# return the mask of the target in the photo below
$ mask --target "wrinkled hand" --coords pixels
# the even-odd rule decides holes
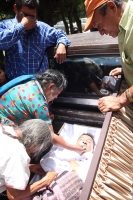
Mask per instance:
[[[101,112],[104,113],[108,112],[109,111],[116,111],[120,109],[121,107],[122,109],[122,104],[120,102],[120,97],[108,96],[107,97],[103,97],[99,99],[98,103],[98,107]]]
[[[72,171],[76,172],[78,167],[81,166],[75,161],[72,160],[68,161],[72,170]]]
[[[40,164],[29,164],[29,168],[31,172],[36,173],[34,174],[44,175],[45,173]]]
[[[118,77],[118,75],[122,75],[123,73],[123,72],[122,68],[117,68],[113,69],[111,72],[110,70],[109,76],[113,76],[116,80]]]
[[[55,58],[57,63],[61,64],[62,63],[66,60],[66,48],[64,44],[60,43],[57,48],[54,58]]]
[[[47,185],[48,187],[57,176],[57,172],[47,172],[47,173],[44,178],[40,179],[45,181],[43,182],[46,183],[47,181]]]
[[[28,16],[24,16],[23,12],[21,12],[22,18],[21,23],[24,25],[25,29],[25,30],[29,30],[35,28],[36,26],[36,17]]]

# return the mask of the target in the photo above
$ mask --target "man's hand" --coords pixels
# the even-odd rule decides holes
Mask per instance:
[[[21,22],[24,26],[25,28],[25,30],[29,30],[35,28],[36,26],[36,17],[28,16],[24,16],[23,12],[21,15],[22,15],[22,19]]]
[[[61,64],[62,63],[66,60],[66,48],[64,44],[60,43],[57,48],[54,58],[55,58],[57,63]]]
[[[116,80],[118,77],[118,75],[122,75],[123,73],[123,72],[122,68],[117,68],[113,69],[111,72],[110,70],[109,76],[113,76]]]
[[[36,173],[34,174],[44,175],[45,173],[40,164],[29,164],[29,168],[31,172]]]
[[[120,109],[124,106],[125,106],[130,103],[126,96],[125,92],[120,96],[116,97],[112,96],[103,97],[99,99],[98,103],[98,107],[101,112],[104,113],[108,112],[109,111],[116,111]]]

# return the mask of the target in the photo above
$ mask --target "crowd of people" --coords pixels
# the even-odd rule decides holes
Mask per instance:
[[[34,199],[36,192],[44,188],[43,196],[48,199],[49,193],[45,192],[47,190],[53,195],[53,199],[62,200],[56,196],[61,196],[65,199],[78,199],[83,186],[83,182],[77,172],[79,165],[78,161],[68,160],[61,164],[67,166],[60,170],[55,170],[60,167],[55,168],[45,167],[46,162],[43,156],[41,163],[32,163],[32,158],[44,154],[53,144],[76,152],[81,156],[86,152],[93,149],[94,142],[90,135],[84,135],[85,139],[82,138],[80,144],[71,145],[56,134],[54,132],[49,111],[49,102],[55,99],[67,86],[67,81],[65,77],[61,72],[52,69],[48,69],[47,47],[52,46],[56,46],[56,52],[54,56],[56,62],[60,64],[64,62],[66,58],[66,50],[70,43],[64,31],[53,28],[43,22],[38,21],[36,17],[39,7],[39,0],[16,0],[13,7],[16,15],[14,19],[8,19],[0,22],[0,50],[5,50],[5,58],[4,63],[0,63],[0,158],[1,162],[0,166],[0,195],[3,199]],[[112,96],[103,97],[99,99],[98,107],[101,112],[105,113],[109,111],[116,111],[133,101],[133,81],[132,77],[133,71],[133,57],[132,52],[133,48],[132,39],[133,29],[131,28],[133,23],[133,1],[126,2],[122,0],[86,0],[85,4],[87,19],[85,30],[86,31],[95,27],[101,35],[107,34],[113,37],[118,37],[119,48],[122,61],[122,68],[116,68],[109,73],[115,78],[119,75],[123,73],[129,87],[122,95],[116,97]],[[29,183],[30,174],[31,172],[43,175],[43,178],[33,183]],[[68,189],[70,192],[68,198],[64,191]],[[65,186],[62,186],[62,182],[66,181]],[[87,149],[91,142],[90,150]],[[54,192],[50,191],[52,186]],[[52,157],[53,162],[56,158]],[[55,181],[58,188],[54,185]],[[71,185],[69,180],[72,180]]]

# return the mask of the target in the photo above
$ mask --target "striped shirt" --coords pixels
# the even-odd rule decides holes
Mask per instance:
[[[12,79],[25,74],[32,74],[44,72],[48,67],[48,59],[46,49],[50,46],[58,46],[59,43],[63,43],[66,46],[70,45],[70,41],[68,40],[66,35],[64,31],[62,30],[56,30],[55,28],[51,27],[43,22],[37,21],[37,26],[33,29],[26,31],[23,25],[22,24],[17,22],[16,18],[12,19],[4,20],[0,23],[0,50],[5,50],[5,53],[6,73],[9,79]]]

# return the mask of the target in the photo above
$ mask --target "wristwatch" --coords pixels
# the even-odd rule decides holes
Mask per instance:
[[[129,99],[130,102],[133,102],[133,98],[130,93],[129,89],[128,89],[125,91],[127,99]]]

